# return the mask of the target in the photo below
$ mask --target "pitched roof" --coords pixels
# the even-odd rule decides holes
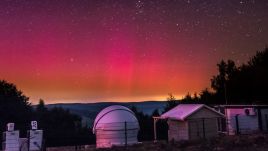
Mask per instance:
[[[232,108],[252,108],[250,107],[259,108],[268,108],[268,105],[256,105],[242,104],[230,104],[228,105],[216,105],[215,107]]]
[[[225,116],[219,112],[218,112],[215,110],[203,104],[180,104],[178,105],[174,108],[168,111],[160,116],[161,119],[169,119],[184,120],[191,115],[196,112],[200,109],[204,107],[210,110],[215,113],[220,115],[221,116]]]

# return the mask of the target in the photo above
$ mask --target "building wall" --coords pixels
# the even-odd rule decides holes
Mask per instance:
[[[191,140],[203,138],[208,138],[213,137],[218,135],[218,124],[217,119],[221,117],[220,115],[206,108],[203,108],[198,111],[194,113],[190,116],[184,121],[179,121],[169,120],[168,123],[169,127],[168,136],[169,140],[173,139],[177,141],[182,140],[186,140],[191,139]]]
[[[204,118],[202,119],[197,119],[189,120],[188,124],[189,126],[189,138],[192,140],[203,138],[209,138],[214,137],[218,135],[218,131],[217,118]]]
[[[258,118],[257,114],[253,116],[253,115],[248,116],[248,115],[245,114],[245,109],[243,108],[227,108],[226,110],[227,124],[227,128],[228,132],[230,135],[234,135],[236,132],[236,121],[235,116],[238,115],[239,115],[238,118],[239,130],[241,134],[245,134],[254,132],[258,130],[259,129],[258,122]]]
[[[220,115],[206,108],[203,108],[198,111],[194,113],[186,119],[189,120],[189,133],[190,139],[192,139],[207,138],[214,137],[218,135],[218,118],[222,118]],[[204,123],[203,125],[203,121],[204,119]],[[204,124],[204,128],[203,130],[203,126]]]
[[[124,146],[126,142],[126,140],[128,145],[135,144],[139,141],[137,139],[138,129],[128,130],[127,131],[123,130],[117,130],[119,131],[113,130],[112,131],[99,129],[97,130],[96,131],[96,144],[97,148],[108,148],[114,146]],[[127,137],[125,133],[125,131],[127,133]]]
[[[187,140],[189,139],[188,132],[188,123],[189,122],[185,121],[169,120],[168,123],[169,127],[168,134],[168,139],[171,140],[179,141],[182,140]]]
[[[218,118],[222,117],[218,114],[206,108],[203,108],[194,113],[190,116],[186,119],[193,119],[208,118]]]
[[[189,137],[191,140],[195,140],[198,139],[203,138],[203,124],[201,119],[197,119],[189,121]]]
[[[261,116],[262,122],[262,127],[264,131],[268,131],[268,109],[261,109],[261,113],[262,117]]]
[[[169,140],[175,139],[173,140],[177,141],[182,140],[187,140],[191,139],[191,140],[203,138],[203,137],[208,138],[213,137],[218,135],[218,126],[217,119],[221,117],[220,115],[206,108],[203,108],[198,111],[190,116],[184,121],[169,120],[168,123],[169,127],[168,136]],[[204,119],[204,123],[203,122]],[[204,124],[204,128],[203,127]]]

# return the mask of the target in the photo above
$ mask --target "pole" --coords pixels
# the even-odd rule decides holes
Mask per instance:
[[[262,131],[263,129],[263,122],[262,115],[261,108],[257,107],[253,110],[255,110],[255,113],[257,109],[258,120],[259,130]]]
[[[30,137],[30,133],[31,135],[30,130],[28,130],[27,135],[27,141],[28,151],[30,151],[30,142],[31,144]]]
[[[124,125],[125,131],[125,147],[127,147],[127,124],[126,120]]]
[[[154,142],[158,141],[157,140],[157,134],[156,125],[157,119],[156,118],[152,118],[154,119]]]
[[[266,132],[268,129],[268,117],[266,113],[265,115],[266,127]]]
[[[219,128],[218,128],[220,132],[223,132],[222,121],[222,119],[220,118],[218,118],[219,122],[219,126],[218,124]]]
[[[203,117],[202,121],[203,129],[203,138],[207,137],[205,135],[205,119]]]
[[[239,125],[238,117],[239,115],[238,113],[235,117],[236,125],[236,134],[240,134]]]
[[[224,84],[225,97],[225,102],[227,106],[228,103],[227,98],[227,94],[226,81]]]

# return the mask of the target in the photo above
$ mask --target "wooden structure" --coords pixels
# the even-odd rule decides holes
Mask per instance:
[[[168,134],[168,139],[177,141],[184,140],[193,140],[203,138],[208,138],[212,137],[217,136],[221,126],[221,119],[225,117],[224,114],[221,113],[203,104],[180,104],[174,108],[158,117],[153,117],[154,119],[154,135],[155,141],[157,140],[157,136],[156,123],[159,119],[166,119],[169,127]]]

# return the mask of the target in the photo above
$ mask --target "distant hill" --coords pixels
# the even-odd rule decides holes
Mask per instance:
[[[61,107],[65,109],[67,109],[72,113],[76,114],[82,117],[84,125],[85,124],[86,124],[91,127],[97,114],[103,109],[108,106],[113,105],[122,105],[127,107],[130,108],[133,106],[135,106],[138,110],[139,111],[143,112],[144,114],[151,115],[154,110],[157,109],[160,113],[163,111],[166,104],[166,102],[164,101],[146,101],[144,102],[129,102],[125,103],[121,102],[110,102],[90,103],[67,103],[49,104],[45,106],[49,109],[50,109],[54,107]]]

